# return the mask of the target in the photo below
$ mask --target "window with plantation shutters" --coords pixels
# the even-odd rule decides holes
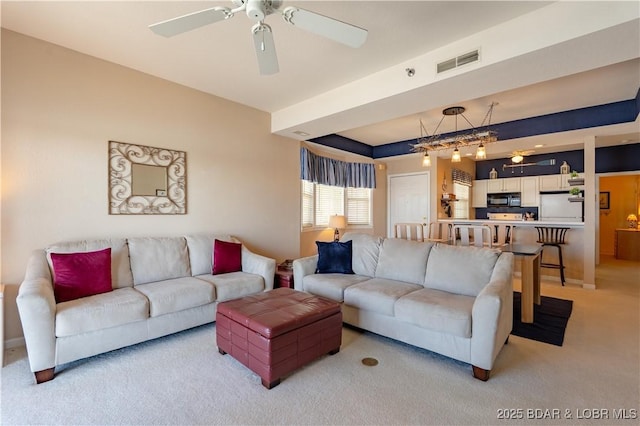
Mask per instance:
[[[301,205],[302,211],[301,217],[302,219],[302,227],[305,228],[314,227],[314,217],[315,211],[314,204],[314,184],[308,181],[302,180],[302,195],[301,199],[302,207]]]
[[[370,198],[370,189],[366,188],[346,188],[346,201],[347,223],[351,225],[370,225],[370,210],[371,205]]]
[[[349,226],[371,226],[371,190],[367,188],[347,188],[318,184],[302,179],[301,192],[301,222],[302,229],[310,229],[327,227],[330,215],[345,215]]]
[[[456,219],[469,219],[469,186],[462,184],[460,184],[454,181],[453,184],[453,190],[457,201],[453,202],[453,217]]]
[[[344,188],[332,186],[316,184],[316,197],[315,226],[328,226],[330,215],[344,215]]]

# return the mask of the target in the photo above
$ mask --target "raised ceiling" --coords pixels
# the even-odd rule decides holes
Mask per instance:
[[[250,35],[251,21],[243,14],[169,39],[155,35],[147,28],[149,24],[214,6],[234,7],[230,1],[164,1],[2,2],[1,26],[271,113],[273,132],[300,140],[334,133],[373,146],[417,138],[421,118],[429,132],[434,130],[444,107],[459,104],[465,106],[472,124],[479,125],[490,102],[499,102],[492,117],[495,123],[631,99],[635,97],[640,86],[640,2],[575,2],[467,1],[284,1],[284,6],[295,5],[368,29],[368,39],[361,49],[352,49],[288,25],[275,13],[265,20],[272,27],[281,71],[273,76],[259,76]],[[489,157],[545,140],[556,149],[569,149],[580,145],[581,138],[591,135],[602,136],[602,143],[611,144],[638,142],[638,119],[630,123],[595,130],[494,144]],[[480,49],[481,61],[435,76],[435,63],[463,53],[469,49]],[[405,74],[408,67],[416,69],[413,78]],[[294,132],[307,132],[306,138]]]

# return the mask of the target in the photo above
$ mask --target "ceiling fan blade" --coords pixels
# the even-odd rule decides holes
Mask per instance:
[[[252,34],[260,72],[261,75],[269,75],[277,73],[279,69],[275,45],[271,28],[267,25],[260,22],[252,27]]]
[[[362,46],[366,40],[368,32],[365,29],[331,18],[306,10],[293,7],[288,7],[283,10],[283,17],[285,21],[295,26],[354,48]]]
[[[167,37],[174,36],[210,24],[232,17],[233,13],[228,8],[220,7],[215,7],[203,10],[167,20],[148,26],[155,33]]]

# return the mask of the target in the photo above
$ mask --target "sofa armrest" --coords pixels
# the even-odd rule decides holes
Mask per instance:
[[[293,262],[294,289],[299,291],[303,291],[303,280],[306,275],[314,274],[317,268],[318,255],[314,255],[308,257],[296,259]]]
[[[512,280],[514,257],[512,253],[502,253],[496,263],[490,281],[477,296],[472,311],[471,364],[491,371],[495,358],[511,332],[513,323],[513,285]]]
[[[33,251],[28,263],[24,281],[20,285],[16,300],[22,325],[31,371],[35,372],[49,369],[55,367],[55,350],[56,346],[55,327],[56,304],[53,287],[53,282],[44,250]]]
[[[243,245],[242,248],[242,270],[245,272],[259,275],[263,277],[265,282],[265,291],[272,290],[274,285],[276,262],[275,260],[252,252]]]

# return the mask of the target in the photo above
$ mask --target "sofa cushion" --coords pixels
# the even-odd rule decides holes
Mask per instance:
[[[462,246],[454,246],[443,244],[438,244],[431,251],[427,266],[424,284],[425,288],[431,288],[451,293],[476,297],[489,282],[496,262],[500,254],[500,250]]]
[[[183,277],[162,281],[136,285],[135,289],[142,293],[149,299],[150,307],[150,316],[155,317],[211,303],[215,301],[215,290],[213,286],[208,283],[193,277]]]
[[[69,242],[63,242],[54,244],[46,248],[47,258],[51,272],[53,272],[53,266],[50,255],[52,253],[66,253],[95,251],[111,247],[111,272],[112,288],[133,287],[133,279],[129,259],[129,251],[126,239],[119,239],[115,238],[113,239],[84,240]]]
[[[146,297],[134,289],[130,288],[115,289],[114,291],[67,302],[59,303],[56,308],[55,333],[56,337],[70,336],[104,329],[147,319],[149,315],[149,303]]]
[[[223,241],[239,242],[229,235],[221,235],[205,234],[203,233],[184,236],[187,242],[192,276],[207,274],[211,274],[213,268],[213,264],[212,260],[213,256],[213,244],[216,239]]]
[[[73,300],[84,297],[112,291],[111,268],[111,247],[96,251],[72,253],[50,253],[54,271],[54,294],[57,303]]]
[[[260,275],[243,272],[234,272],[226,274],[214,275],[209,274],[196,276],[196,278],[203,280],[214,285],[216,290],[216,301],[221,302],[257,293],[264,291],[265,287],[264,278]]]
[[[316,273],[324,274],[327,273],[332,273],[353,274],[352,265],[352,242],[324,242],[316,241],[318,256],[317,268]]]
[[[190,271],[189,260],[185,238],[181,237],[165,238],[167,237],[149,237],[145,238],[132,238],[128,240],[132,273],[135,285],[172,279],[182,277],[191,276]]]
[[[455,294],[433,289],[422,289],[406,295],[398,299],[395,305],[395,314],[396,318],[423,328],[467,338],[471,337],[472,331],[472,310],[475,299],[474,297]]]
[[[351,285],[371,279],[367,276],[348,274],[311,274],[313,275],[308,275],[303,278],[303,290],[312,294],[325,297],[340,302],[344,302],[344,290]]]
[[[358,275],[363,275],[374,278],[378,261],[382,238],[366,234],[350,233],[345,233],[341,241],[352,241],[352,268],[354,273]]]
[[[224,241],[216,239],[214,241],[212,275],[242,271],[242,244],[238,243]]]
[[[388,279],[423,285],[424,279],[429,253],[434,244],[400,239],[390,238],[383,240],[380,251],[375,277]]]
[[[424,288],[420,285],[378,278],[373,278],[366,281],[347,287],[344,292],[344,303],[351,306],[389,316],[394,316],[394,306],[396,301],[401,297],[412,292]]]

